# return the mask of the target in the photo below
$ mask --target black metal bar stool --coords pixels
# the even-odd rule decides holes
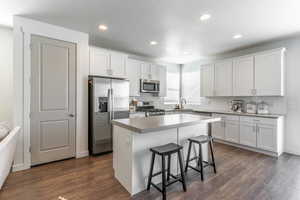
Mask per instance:
[[[163,200],[167,199],[166,198],[166,187],[178,181],[182,183],[183,190],[186,191],[186,186],[184,173],[183,164],[181,153],[181,150],[183,147],[174,143],[170,143],[168,144],[151,148],[152,155],[150,169],[147,187],[147,190],[150,190],[151,185],[163,194]],[[172,154],[174,154],[177,153],[178,155],[179,164],[180,168],[180,176],[176,176],[172,174],[171,173],[171,158]],[[154,174],[153,173],[154,163],[156,154],[161,156],[162,158],[162,169],[161,171]],[[152,178],[161,174],[162,174],[162,188],[161,188],[157,185],[153,183],[152,182]],[[167,177],[165,173],[166,169],[165,160],[166,156],[168,160],[167,173]]]
[[[213,147],[213,138],[210,136],[202,135],[193,138],[189,138],[188,140],[189,142],[188,153],[186,161],[185,172],[187,172],[188,168],[190,168],[200,173],[201,175],[201,179],[203,182],[203,169],[208,166],[212,166],[214,170],[214,173],[217,173],[216,168],[214,156]],[[208,142],[211,154],[211,163],[210,163],[207,161],[203,161],[202,148],[202,144],[204,144]],[[194,158],[190,158],[191,150],[193,143],[195,143],[199,145],[199,152],[198,156],[192,157]],[[188,164],[191,161],[195,160],[198,159],[197,166],[199,168],[194,167]],[[204,163],[205,165],[202,164]]]

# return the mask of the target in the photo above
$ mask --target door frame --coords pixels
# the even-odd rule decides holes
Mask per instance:
[[[14,126],[20,126],[21,130],[19,136],[17,148],[13,167],[13,171],[17,171],[27,169],[31,167],[30,138],[30,102],[31,88],[30,84],[31,66],[31,52],[30,48],[31,38],[32,35],[37,35],[63,41],[74,43],[76,44],[76,93],[75,91],[76,99],[76,117],[75,122],[76,148],[76,158],[88,156],[88,146],[87,142],[88,130],[88,101],[87,97],[88,91],[87,82],[89,71],[89,47],[88,43],[89,39],[88,34],[41,22],[17,16],[14,16],[14,59],[14,112]]]

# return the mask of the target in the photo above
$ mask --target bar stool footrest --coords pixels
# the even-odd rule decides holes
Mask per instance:
[[[150,184],[156,189],[160,192],[162,192],[162,189],[158,186],[155,184],[151,182]]]
[[[190,168],[200,173],[201,173],[201,170],[197,168],[190,165],[188,165],[188,168]]]

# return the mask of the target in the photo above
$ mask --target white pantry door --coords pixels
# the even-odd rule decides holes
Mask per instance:
[[[32,36],[31,41],[31,128],[31,159],[32,165],[41,164],[73,157],[75,156],[75,108],[76,104],[75,100],[76,86],[76,45],[71,43],[38,36]]]

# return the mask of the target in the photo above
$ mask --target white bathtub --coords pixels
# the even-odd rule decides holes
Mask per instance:
[[[15,152],[17,143],[17,139],[18,133],[20,129],[19,127],[15,127],[0,143],[0,189],[1,189],[4,183],[4,182],[8,175],[12,166]]]

